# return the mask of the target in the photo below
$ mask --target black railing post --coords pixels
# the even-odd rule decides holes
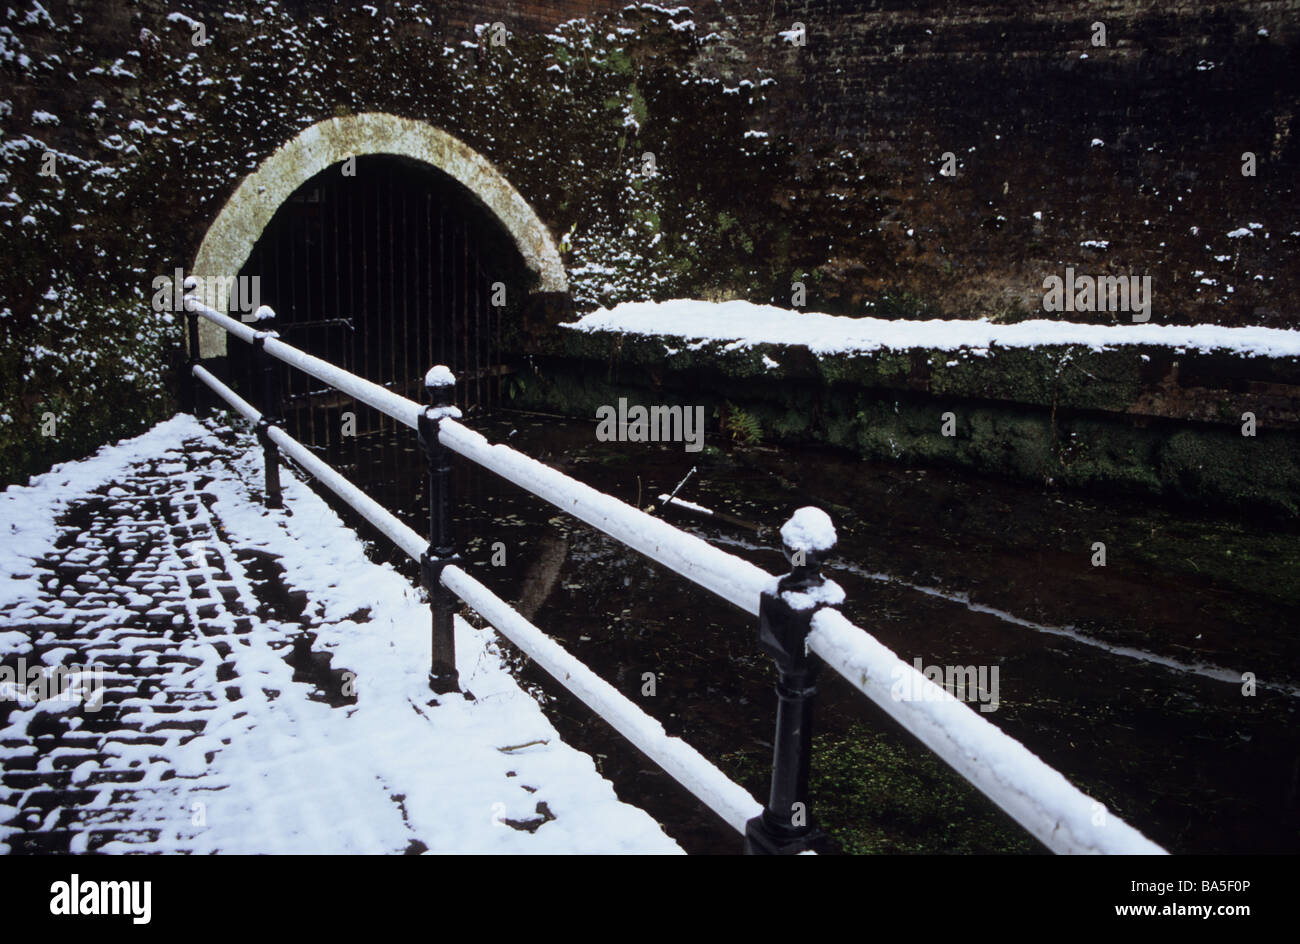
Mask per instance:
[[[809,849],[825,837],[812,821],[808,792],[815,679],[823,663],[805,647],[813,615],[820,606],[839,604],[843,592],[820,574],[821,563],[836,543],[830,518],[816,508],[802,508],[781,529],[785,556],[791,565],[791,572],[780,579],[775,593],[766,590],[760,599],[759,644],[776,662],[779,674],[776,686],[778,704],[770,796],[764,812],[747,823],[744,846],[746,854],[795,854]]]
[[[425,376],[425,385],[431,404],[421,413],[418,423],[419,444],[425,453],[428,469],[429,545],[421,559],[422,582],[428,593],[432,614],[430,686],[435,693],[444,694],[460,690],[455,655],[454,624],[456,597],[440,582],[441,573],[448,564],[460,562],[452,541],[452,498],[450,450],[438,440],[439,423],[444,416],[459,417],[459,412],[454,405],[454,375],[446,366],[435,366]]]
[[[261,385],[261,407],[262,417],[256,425],[256,432],[263,449],[266,487],[265,504],[267,508],[281,508],[283,504],[279,472],[279,457],[278,448],[268,435],[269,428],[280,423],[279,369],[275,359],[265,352],[264,346],[266,339],[279,337],[275,327],[275,312],[268,306],[260,306],[253,316],[257,327],[254,339],[256,374]]]
[[[188,348],[186,366],[187,376],[181,387],[186,392],[187,402],[182,406],[193,415],[200,416],[203,404],[203,391],[205,387],[193,373],[193,369],[200,361],[199,350],[199,314],[187,304],[190,297],[197,297],[198,280],[192,275],[184,279],[182,301],[187,327],[187,344]]]

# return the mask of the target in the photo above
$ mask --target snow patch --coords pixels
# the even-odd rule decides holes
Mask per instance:
[[[796,511],[780,530],[783,544],[795,551],[819,552],[831,549],[836,544],[837,536],[831,519],[824,511],[812,506],[806,506]]]
[[[454,385],[455,379],[453,372],[445,365],[436,365],[426,373],[424,382],[426,387],[435,386],[439,386]]]

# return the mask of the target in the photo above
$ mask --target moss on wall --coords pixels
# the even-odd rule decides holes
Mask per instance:
[[[683,339],[565,331],[562,343],[533,361],[538,373],[520,402],[577,416],[593,416],[595,408],[625,395],[632,402],[699,403],[711,412],[730,402],[758,421],[765,442],[819,443],[847,449],[867,458],[951,466],[1047,485],[1157,495],[1214,505],[1239,505],[1289,517],[1300,516],[1300,446],[1294,416],[1282,410],[1273,418],[1262,411],[1255,437],[1243,437],[1237,407],[1212,423],[1199,419],[1199,401],[1214,391],[1190,399],[1194,413],[1186,416],[1142,414],[1152,356],[1134,347],[1099,352],[1073,347],[997,350],[980,357],[922,350],[815,356],[806,349],[769,345],[731,349],[721,342],[691,345]],[[1294,381],[1300,369],[1293,358],[1257,358],[1257,375]],[[1188,376],[1205,375],[1224,363],[1220,355],[1182,355]],[[951,413],[951,435],[945,435],[946,413]]]

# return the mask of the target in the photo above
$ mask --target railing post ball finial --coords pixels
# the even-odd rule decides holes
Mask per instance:
[[[446,365],[437,365],[430,368],[425,377],[425,387],[429,394],[431,405],[435,407],[449,407],[453,404],[455,379],[453,372]]]
[[[264,332],[269,336],[278,337],[278,333],[275,330],[277,316],[274,310],[270,306],[264,305],[260,305],[255,311],[252,317],[253,322],[257,325],[257,330]]]
[[[807,506],[797,510],[780,529],[784,555],[791,566],[791,573],[782,580],[782,591],[820,585],[824,580],[820,571],[823,563],[837,543],[837,534],[830,516],[817,507]]]
[[[794,854],[813,848],[825,838],[812,821],[807,787],[811,753],[812,708],[821,661],[805,645],[814,613],[822,606],[837,606],[843,599],[842,589],[821,575],[821,566],[838,541],[830,516],[813,506],[798,509],[781,529],[782,547],[792,570],[771,590],[763,592],[760,600],[759,645],[776,662],[778,704],[770,796],[763,813],[746,823],[745,852],[751,854]]]

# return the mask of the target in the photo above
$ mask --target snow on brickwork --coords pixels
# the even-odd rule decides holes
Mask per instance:
[[[218,433],[179,416],[140,436],[0,494],[0,662],[97,666],[103,670],[101,702],[27,696],[0,703],[0,851],[307,852],[680,852],[649,815],[620,802],[588,756],[565,746],[538,707],[507,673],[491,633],[457,620],[457,648],[463,685],[476,699],[431,695],[427,687],[429,611],[416,589],[392,568],[370,563],[359,540],[308,487],[284,473],[285,510],[270,513],[260,506],[261,452],[249,434]]]

